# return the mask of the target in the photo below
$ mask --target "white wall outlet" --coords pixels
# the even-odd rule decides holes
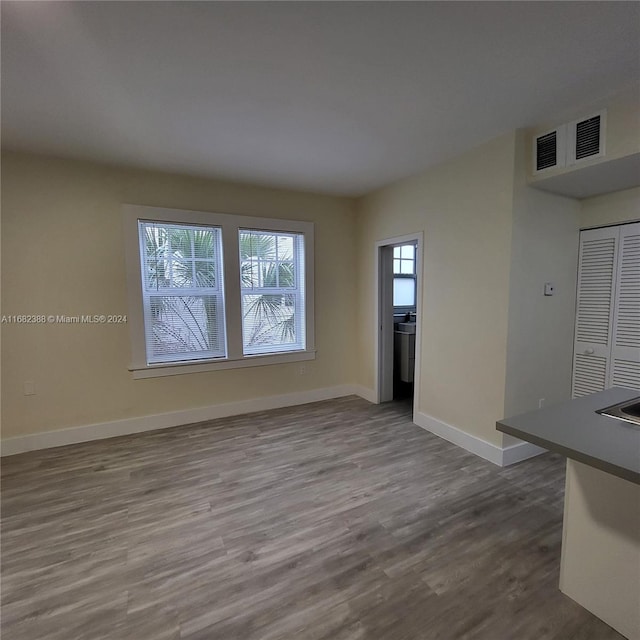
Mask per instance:
[[[36,384],[32,381],[25,381],[24,384],[24,394],[25,396],[34,395],[36,394],[35,385]]]
[[[305,375],[307,370],[305,364],[301,364],[299,367],[299,374],[301,375]]]
[[[546,296],[550,296],[554,295],[554,285],[551,283],[545,283],[544,286],[544,295]]]
[[[538,402],[538,408],[541,409],[544,407],[545,403],[545,399],[544,398],[540,398]]]

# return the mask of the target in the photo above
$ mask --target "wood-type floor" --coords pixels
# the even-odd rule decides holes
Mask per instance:
[[[2,461],[2,638],[8,640],[357,640],[546,640],[609,640],[623,637],[558,591],[563,503],[564,459],[551,454],[501,469],[412,425],[406,404],[373,405],[351,397],[13,456]]]

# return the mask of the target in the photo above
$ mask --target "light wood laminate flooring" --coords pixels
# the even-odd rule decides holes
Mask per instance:
[[[508,468],[499,468],[413,425],[407,404],[376,405],[352,397],[13,456],[2,460],[2,638],[9,640],[455,640],[608,640],[622,637],[558,591],[563,503],[564,459],[550,453]]]

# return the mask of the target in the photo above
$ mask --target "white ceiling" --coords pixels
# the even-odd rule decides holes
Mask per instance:
[[[640,2],[278,2],[2,2],[2,143],[9,148],[343,195],[358,195],[425,168],[507,131],[553,120],[577,108],[595,106],[620,89],[639,83]]]

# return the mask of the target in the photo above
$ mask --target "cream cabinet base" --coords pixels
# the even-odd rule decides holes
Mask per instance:
[[[415,357],[415,334],[411,334],[397,331],[394,334],[394,367],[401,381],[409,383],[414,381]]]
[[[630,640],[640,640],[640,486],[577,462],[568,459],[567,466],[560,587],[563,592]]]

